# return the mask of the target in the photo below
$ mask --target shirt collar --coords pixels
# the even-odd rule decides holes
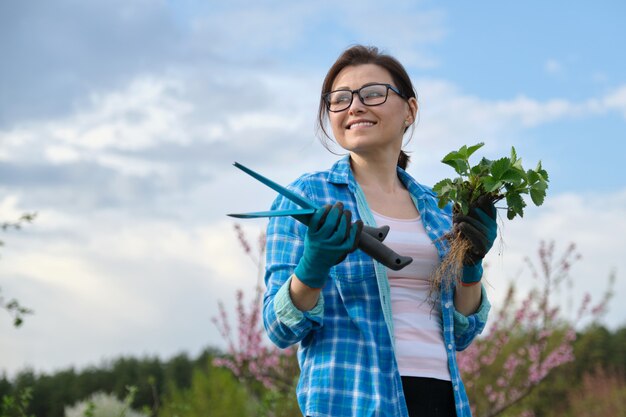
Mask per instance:
[[[350,158],[348,154],[339,160],[333,165],[329,171],[328,178],[328,182],[336,184],[349,184],[354,181],[352,174],[350,163]]]
[[[350,156],[346,155],[336,162],[329,171],[328,176],[328,182],[336,184],[344,184],[348,185],[356,183],[352,174],[350,162]],[[421,199],[430,196],[434,197],[436,195],[431,188],[423,186],[413,179],[406,171],[399,167],[397,167],[398,176],[403,183],[414,197]]]

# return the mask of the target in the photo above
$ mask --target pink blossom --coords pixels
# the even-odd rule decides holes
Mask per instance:
[[[569,279],[568,275],[575,261],[581,258],[573,244],[568,246],[561,258],[556,259],[554,242],[540,242],[538,269],[529,259],[525,259],[533,276],[543,280],[543,288],[531,290],[519,305],[515,301],[515,288],[511,285],[501,309],[489,319],[493,321],[484,336],[477,338],[467,350],[458,355],[458,364],[467,386],[477,388],[488,382],[484,389],[484,400],[477,403],[481,406],[473,406],[474,415],[499,415],[526,396],[528,392],[538,385],[556,368],[574,360],[573,344],[576,339],[574,325],[564,318],[559,307],[554,304],[552,294],[557,291],[560,283]],[[588,306],[591,298],[586,294],[579,310],[578,318],[588,314]],[[484,381],[481,385],[481,372],[488,369],[488,375],[499,375],[494,381]],[[592,313],[602,314],[606,305],[606,301],[593,308]],[[519,417],[534,417],[532,410],[524,410]],[[471,403],[474,390],[468,390]],[[520,340],[519,335],[524,335],[528,340]],[[521,346],[511,345],[521,343]]]
[[[250,254],[251,252],[251,248],[240,225],[235,223],[234,227],[239,241],[246,254]]]
[[[293,375],[288,374],[289,368],[280,365],[282,360],[289,360],[295,357],[295,349],[289,349],[281,350],[268,343],[261,321],[262,297],[262,288],[257,284],[254,295],[247,305],[243,290],[237,290],[235,295],[236,301],[235,311],[237,322],[237,332],[235,337],[222,301],[218,302],[219,316],[211,319],[218,329],[219,333],[227,342],[227,356],[213,359],[213,365],[227,368],[240,380],[247,384],[257,381],[269,389],[275,389],[281,382],[290,388]],[[259,238],[259,259],[252,257],[251,248],[243,231],[239,225],[235,225],[235,230],[240,243],[247,254],[254,260],[261,271],[262,267],[260,260],[264,251],[265,241],[265,235],[261,234]]]
[[[591,314],[594,316],[599,316],[603,314],[606,310],[606,306],[601,304],[600,304],[596,306],[591,310]]]

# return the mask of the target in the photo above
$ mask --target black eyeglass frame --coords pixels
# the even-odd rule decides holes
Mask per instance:
[[[407,97],[399,91],[399,89],[390,84],[386,83],[371,83],[354,90],[344,89],[334,90],[326,93],[322,95],[324,101],[329,112],[335,112],[335,113],[344,111],[350,107],[353,102],[355,92],[362,104],[371,107],[378,106],[383,104],[387,102],[389,90],[391,90],[403,99],[408,100],[408,97]],[[380,103],[372,104],[367,104],[361,94],[362,89],[378,85],[387,87],[386,88],[385,100]],[[349,104],[344,108],[340,110],[331,110],[330,95],[337,92],[351,92],[351,98]]]

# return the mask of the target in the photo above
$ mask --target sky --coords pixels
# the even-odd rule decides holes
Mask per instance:
[[[598,302],[607,288],[609,275],[616,274],[615,295],[602,322],[611,329],[626,325],[626,228],[626,181],[620,173],[626,153],[626,54],[618,52],[626,39],[625,2],[474,2],[394,1],[393,7],[369,0],[336,2],[147,0],[39,1],[0,3],[0,222],[13,221],[25,212],[37,212],[36,221],[20,230],[0,233],[0,294],[34,310],[16,330],[9,315],[0,311],[0,372],[10,376],[23,369],[45,372],[99,365],[123,355],[170,357],[180,353],[195,355],[208,346],[226,346],[211,319],[217,316],[219,301],[234,318],[235,291],[242,288],[250,299],[258,278],[257,266],[244,254],[227,213],[266,210],[276,194],[231,166],[237,161],[285,185],[303,173],[328,168],[338,157],[321,146],[315,125],[321,83],[328,68],[346,47],[358,43],[377,46],[401,60],[415,84],[420,105],[419,122],[406,146],[412,157],[409,173],[428,186],[454,173],[439,160],[450,150],[484,141],[480,155],[492,159],[507,155],[513,145],[529,169],[541,160],[551,179],[545,205],[527,208],[524,218],[501,222],[499,245],[486,257],[488,292],[495,309],[499,308],[509,284],[515,283],[521,294],[541,284],[525,266],[525,258],[535,259],[541,241],[554,242],[558,255],[574,242],[582,257],[571,268],[571,288],[556,294],[566,317],[574,317],[572,303],[588,292]],[[253,244],[266,225],[263,219],[240,223]]]

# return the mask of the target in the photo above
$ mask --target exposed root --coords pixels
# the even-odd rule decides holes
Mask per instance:
[[[471,243],[458,232],[450,232],[443,237],[449,244],[449,250],[447,254],[434,272],[431,282],[431,294],[438,292],[443,289],[450,290],[454,284],[458,284],[462,275],[463,265],[463,261],[467,252],[471,247]]]

